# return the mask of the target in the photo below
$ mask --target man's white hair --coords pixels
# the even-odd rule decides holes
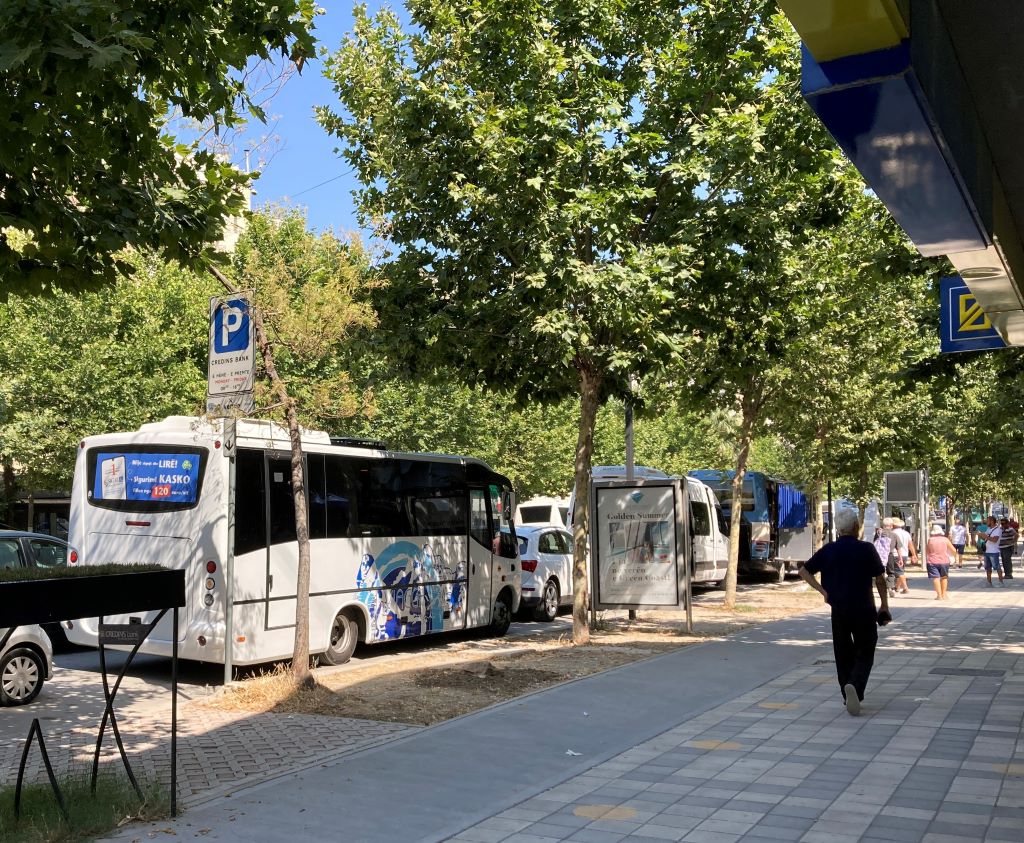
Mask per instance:
[[[839,535],[854,535],[858,534],[860,522],[858,510],[854,509],[845,508],[838,511],[835,516],[836,528]]]

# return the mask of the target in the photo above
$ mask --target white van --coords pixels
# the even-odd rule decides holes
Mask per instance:
[[[560,497],[538,496],[519,504],[516,509],[515,518],[515,525],[556,525],[562,527],[567,527],[569,498]]]
[[[691,564],[691,576],[693,584],[706,584],[723,581],[728,567],[729,547],[729,529],[716,496],[709,486],[694,477],[685,477],[687,492],[690,503],[690,533],[692,553]],[[626,480],[626,470],[624,466],[594,466],[592,472],[593,480]],[[673,479],[662,470],[637,465],[634,469],[634,478],[644,480]],[[569,513],[574,512],[575,488],[569,498]]]

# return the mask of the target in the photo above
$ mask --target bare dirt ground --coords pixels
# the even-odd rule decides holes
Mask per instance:
[[[700,642],[726,636],[758,624],[806,612],[822,605],[821,597],[804,585],[790,582],[782,586],[771,584],[741,585],[736,607],[731,611],[723,609],[724,591],[710,590],[694,595],[694,634],[686,633],[685,613],[674,611],[643,611],[637,620],[629,621],[625,612],[603,612],[587,646],[572,646],[570,617],[562,616],[553,623],[527,625],[514,625],[510,637],[495,639],[459,635],[438,646],[390,653],[340,667],[315,670],[316,686],[297,691],[284,668],[266,675],[249,677],[201,704],[220,709],[310,714],[392,721],[417,725],[433,724],[556,684],[579,678]]]

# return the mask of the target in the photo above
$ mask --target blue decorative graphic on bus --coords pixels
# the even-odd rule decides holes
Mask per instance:
[[[451,587],[449,598],[450,611],[454,617],[460,618],[465,608],[465,594],[466,566],[464,562],[459,562],[457,566],[455,577],[456,581]]]
[[[355,584],[360,590],[359,600],[366,606],[369,619],[369,636],[372,641],[413,636],[444,629],[444,619],[451,617],[461,617],[465,599],[465,564],[460,562],[454,575],[456,582],[437,582],[453,579],[453,573],[428,543],[420,547],[410,541],[398,541],[385,548],[376,558],[370,554],[363,554]]]
[[[97,453],[92,495],[94,501],[126,500],[133,501],[162,501],[191,504],[195,503],[199,468],[199,459],[195,454],[130,452],[126,453]]]

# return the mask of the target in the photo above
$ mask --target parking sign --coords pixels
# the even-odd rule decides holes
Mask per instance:
[[[255,366],[254,334],[249,293],[237,293],[229,296],[211,298],[209,349],[207,413],[221,416],[231,409],[237,409],[244,413],[251,412],[253,405],[253,386]]]

